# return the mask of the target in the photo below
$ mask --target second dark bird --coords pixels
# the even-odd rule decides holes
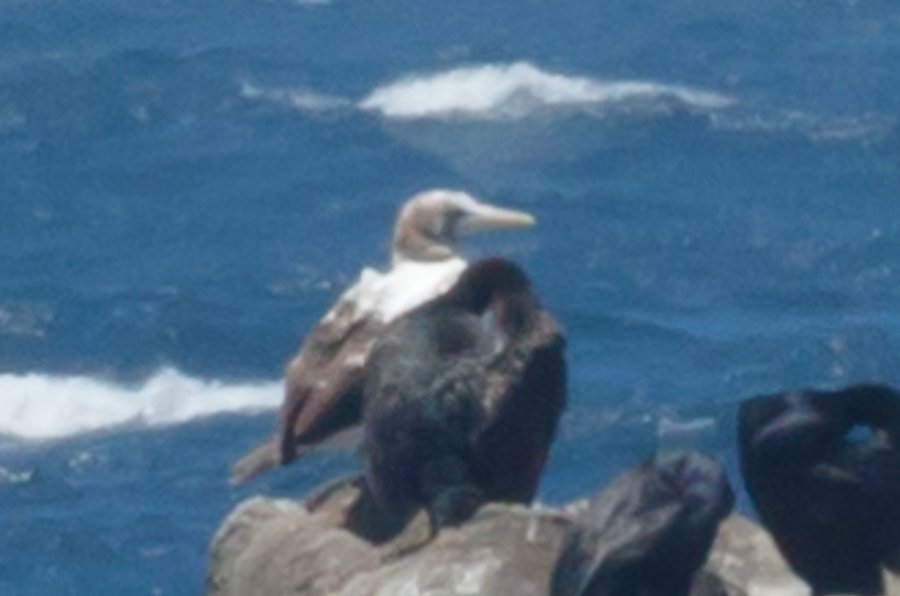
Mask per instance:
[[[526,275],[516,264],[495,257],[474,263],[447,293],[417,309],[388,328],[375,347],[367,368],[364,392],[364,438],[363,463],[365,481],[377,507],[399,527],[423,506],[427,510],[433,534],[442,526],[462,523],[485,501],[529,503],[533,498],[566,401],[566,371],[563,336],[555,320],[542,309]]]
[[[658,453],[616,477],[609,486],[590,499],[586,507],[571,516],[579,529],[569,536],[558,559],[551,585],[551,596],[686,596],[691,593],[695,575],[705,562],[714,540],[719,524],[733,509],[734,495],[723,470],[715,461],[696,451]]]
[[[803,390],[747,399],[740,405],[738,427],[741,466],[747,487],[763,521],[791,567],[810,584],[815,595],[846,593],[872,595],[884,593],[882,567],[900,569],[900,393],[884,385],[857,385],[837,392]]]

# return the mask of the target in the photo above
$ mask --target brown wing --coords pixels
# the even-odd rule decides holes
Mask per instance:
[[[567,373],[565,359],[565,340],[556,322],[547,313],[541,313],[538,323],[525,337],[519,338],[506,349],[490,364],[489,387],[484,399],[486,417],[483,427],[474,440],[476,468],[491,500],[511,501],[527,503],[533,499],[566,401]]]
[[[374,342],[384,325],[379,318],[360,311],[349,291],[314,329],[308,334],[296,356],[288,363],[285,373],[285,395],[280,411],[276,435],[258,446],[233,464],[231,482],[236,483],[245,481],[258,474],[297,458],[305,449],[316,445],[361,422],[361,403],[364,366]]]
[[[361,404],[364,367],[376,338],[383,328],[383,324],[375,318],[354,321],[336,334],[330,323],[323,323],[310,334],[298,354],[286,367],[285,398],[281,408],[279,427],[280,445],[282,464],[294,459],[298,447],[317,444],[336,433],[361,422],[362,414]]]

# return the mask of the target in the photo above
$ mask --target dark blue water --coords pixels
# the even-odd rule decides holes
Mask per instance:
[[[596,490],[613,474],[658,447],[694,446],[715,454],[734,472],[732,414],[740,397],[804,385],[835,387],[867,379],[900,384],[900,67],[900,10],[888,1],[634,1],[391,2],[254,0],[118,1],[0,0],[0,434],[0,595],[202,594],[208,544],[217,525],[233,504],[255,492],[295,496],[356,464],[353,453],[323,453],[236,490],[226,485],[228,464],[272,429],[281,367],[303,335],[363,265],[385,266],[392,220],[400,201],[424,187],[449,186],[535,213],[540,224],[532,230],[477,238],[465,248],[470,255],[502,253],[522,262],[568,333],[571,376],[570,406],[540,494],[554,504]]]

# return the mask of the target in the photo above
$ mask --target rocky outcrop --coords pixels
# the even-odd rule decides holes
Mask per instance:
[[[434,540],[428,541],[428,522],[424,516],[415,519],[402,534],[384,545],[374,546],[341,526],[358,493],[350,484],[315,501],[311,511],[301,502],[255,497],[239,505],[226,519],[213,540],[207,588],[208,596],[303,596],[496,595],[547,596],[553,570],[563,543],[574,528],[568,512],[577,508],[577,504],[557,510],[492,504],[485,507],[461,527],[443,529]],[[809,588],[788,569],[767,533],[745,517],[733,514],[721,524],[707,563],[695,579],[691,596],[808,596]],[[893,577],[889,595],[900,596],[900,583]]]
[[[762,596],[767,595],[790,596],[808,596],[810,591],[804,582],[792,573],[779,553],[770,535],[755,523],[741,515],[732,514],[720,527],[706,564],[700,575],[696,580],[693,594],[697,596],[711,594],[718,590],[729,596]],[[710,592],[710,585],[716,589]]]
[[[211,596],[288,595],[395,596],[399,594],[518,594],[524,596],[546,594],[551,570],[571,524],[559,511],[530,509],[520,506],[488,505],[462,527],[443,529],[435,539],[428,542],[429,528],[426,516],[416,517],[402,534],[381,547],[372,545],[339,526],[349,506],[355,501],[356,490],[349,487],[331,494],[311,512],[301,503],[255,497],[241,504],[228,516],[213,541],[207,593]]]

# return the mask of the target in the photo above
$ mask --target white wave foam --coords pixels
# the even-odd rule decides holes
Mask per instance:
[[[318,93],[305,89],[263,88],[243,80],[240,84],[240,95],[247,99],[268,101],[277,104],[305,111],[322,111],[346,107],[351,104],[347,100],[337,97]]]
[[[726,118],[711,118],[714,128],[726,131],[760,133],[796,133],[815,141],[827,142],[832,141],[840,142],[857,140],[874,141],[887,135],[897,126],[898,120],[897,116],[875,113],[867,113],[854,116],[832,116],[794,110],[780,110],[773,107],[768,109],[741,114],[731,114]]]
[[[128,387],[109,383],[88,377],[55,377],[32,373],[23,375],[10,374],[0,375],[0,433],[30,439],[58,438],[136,422],[151,425],[175,424],[221,412],[275,408],[281,401],[281,382],[231,384],[190,378],[172,369],[163,369],[137,387]]]
[[[717,93],[644,81],[607,81],[545,72],[526,61],[502,65],[492,64],[459,68],[435,74],[407,77],[376,89],[358,104],[361,109],[377,112],[390,119],[411,119],[460,117],[477,118],[521,118],[541,109],[557,107],[591,107],[602,106],[619,107],[650,102],[661,106],[674,104],[686,109],[709,110],[723,108],[734,103],[733,99]]]

